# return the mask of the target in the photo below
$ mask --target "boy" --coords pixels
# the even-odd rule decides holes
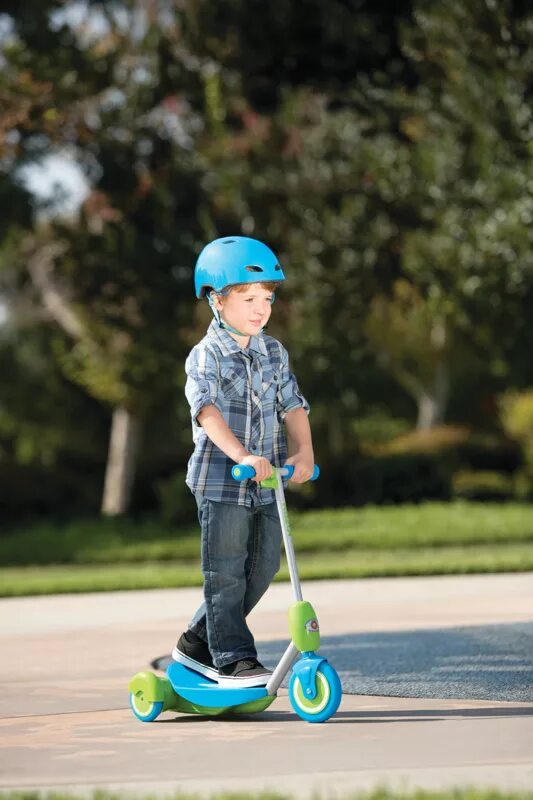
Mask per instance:
[[[227,687],[265,685],[272,673],[258,662],[254,639],[245,618],[261,598],[279,569],[282,534],[273,490],[260,488],[259,483],[272,474],[272,465],[292,464],[295,468],[292,480],[298,484],[310,479],[315,464],[308,416],[309,407],[289,369],[288,353],[278,341],[262,332],[270,316],[275,287],[286,279],[274,253],[264,244],[248,237],[225,237],[209,243],[200,254],[195,269],[196,297],[207,297],[215,317],[204,338],[193,349],[186,360],[186,393],[191,409],[195,449],[189,462],[186,482],[197,500],[201,534],[202,571],[204,578],[204,601],[174,648],[173,658]],[[256,479],[237,482],[230,475],[235,463],[253,465]]]

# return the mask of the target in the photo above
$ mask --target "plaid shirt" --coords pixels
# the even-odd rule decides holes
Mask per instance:
[[[185,365],[187,377],[185,393],[191,409],[193,436],[195,448],[189,461],[186,482],[193,493],[199,493],[214,501],[235,503],[243,506],[264,505],[275,500],[273,490],[263,489],[250,479],[238,483],[230,476],[234,462],[211,441],[197,421],[197,416],[203,407],[210,404],[215,405],[236,437],[250,453],[265,457],[275,466],[282,466],[288,456],[283,420],[288,411],[300,407],[309,412],[309,405],[299,390],[295,376],[290,372],[288,353],[278,340],[264,334],[250,337],[248,348],[244,349],[222,328],[213,320],[208,329],[207,334],[190,352]]]

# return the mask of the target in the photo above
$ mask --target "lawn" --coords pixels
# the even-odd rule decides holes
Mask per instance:
[[[430,503],[389,507],[370,507],[312,511],[291,515],[292,531],[301,578],[308,579],[514,571],[533,570],[533,505],[518,504],[458,503]],[[37,594],[200,585],[199,536],[195,526],[178,529],[157,520],[97,519],[59,523],[43,522],[12,529],[0,538],[0,595],[7,596]],[[285,563],[276,579],[288,580],[288,572]]]
[[[533,791],[514,791],[486,790],[467,787],[450,790],[434,791],[419,790],[413,791],[393,791],[385,788],[367,792],[351,792],[343,795],[344,800],[533,800]],[[232,792],[209,795],[209,800],[292,800],[291,794],[281,792]],[[67,792],[41,793],[34,791],[13,791],[0,794],[0,800],[76,800],[80,796]],[[98,791],[93,793],[92,800],[120,800],[128,795]],[[207,796],[178,793],[166,796],[167,800],[207,800]],[[314,793],[309,800],[327,800],[327,796]],[[137,795],[140,800],[157,800],[157,796],[152,794],[144,797]],[[337,797],[339,793],[335,793],[331,796]]]

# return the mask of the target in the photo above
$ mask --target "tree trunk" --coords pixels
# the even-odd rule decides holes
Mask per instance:
[[[129,507],[136,466],[137,449],[140,433],[140,419],[133,415],[126,407],[118,406],[113,412],[102,506],[102,514],[110,516],[127,513]]]
[[[431,387],[425,386],[417,397],[418,411],[417,430],[427,430],[444,422],[445,415],[449,394],[450,383],[448,366],[445,360],[444,352],[448,336],[447,328],[445,319],[437,315],[433,321],[430,334],[430,352],[434,354],[435,368]]]
[[[440,362],[436,367],[433,385],[430,390],[426,390],[417,396],[418,409],[417,430],[427,430],[444,422],[446,409],[449,393],[449,374],[447,366]]]

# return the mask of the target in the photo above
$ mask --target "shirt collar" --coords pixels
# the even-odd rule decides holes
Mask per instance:
[[[217,340],[223,355],[233,354],[243,350],[232,336],[213,319],[209,326],[207,333],[208,336]],[[251,336],[247,350],[253,350],[265,356],[268,356],[268,351],[262,335],[256,336]]]

